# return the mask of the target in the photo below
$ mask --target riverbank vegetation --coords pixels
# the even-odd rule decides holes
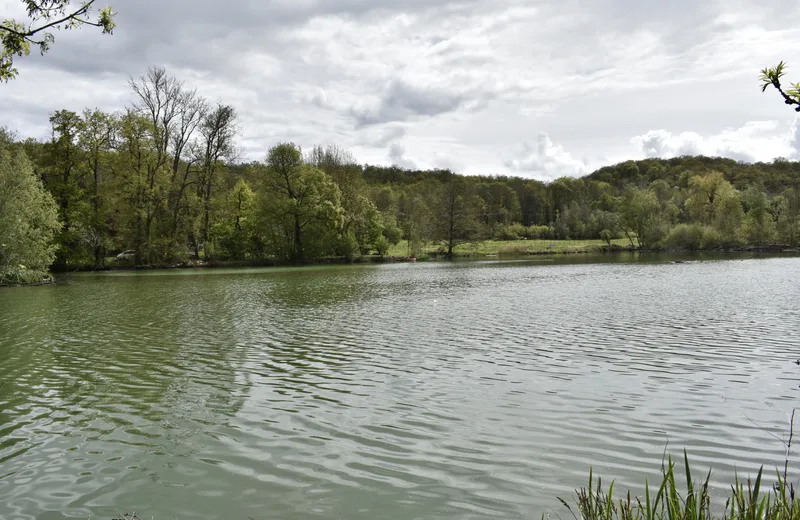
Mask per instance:
[[[796,520],[800,518],[800,500],[796,500],[795,487],[787,481],[787,474],[776,471],[777,477],[773,486],[765,485],[763,467],[759,470],[754,479],[748,478],[746,482],[736,476],[722,512],[715,512],[710,491],[711,470],[706,474],[704,480],[697,482],[693,481],[688,455],[684,452],[685,484],[676,483],[675,464],[671,457],[663,467],[661,482],[656,489],[651,489],[649,483],[645,482],[643,497],[633,497],[629,490],[619,498],[614,499],[614,481],[610,484],[607,491],[603,489],[601,478],[595,482],[591,470],[588,487],[577,490],[574,499],[575,510],[564,498],[558,498],[576,520],[778,520]]]
[[[28,280],[44,274],[47,263],[57,270],[105,267],[118,253],[129,251],[125,262],[134,265],[175,265],[191,259],[207,261],[264,261],[300,263],[334,257],[349,261],[365,255],[414,257],[434,253],[448,258],[465,251],[499,254],[505,252],[572,251],[569,241],[630,248],[709,249],[797,245],[800,233],[800,163],[786,160],[751,164],[722,158],[690,157],[628,161],[600,169],[584,178],[565,177],[548,182],[496,175],[463,176],[447,170],[416,170],[360,164],[352,154],[332,144],[304,150],[292,143],[265,144],[264,160],[243,162],[237,148],[238,116],[232,105],[210,103],[162,68],[152,68],[139,78],[130,80],[131,104],[120,112],[58,110],[50,116],[51,138],[39,141],[2,131],[2,183],[24,176],[27,196],[41,201],[32,221],[15,205],[0,207],[0,220],[9,238],[0,244],[4,280]],[[23,235],[37,258],[17,259]],[[16,220],[26,220],[30,229],[17,228]],[[58,213],[52,220],[52,200]]]

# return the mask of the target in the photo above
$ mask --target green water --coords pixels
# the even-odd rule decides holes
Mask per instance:
[[[645,476],[656,477],[666,442],[675,454],[686,446],[699,468],[714,466],[716,491],[724,494],[734,474],[783,463],[783,447],[777,439],[787,428],[786,412],[798,402],[800,258],[707,257],[678,265],[663,257],[571,257],[281,269],[155,271],[75,274],[62,286],[0,289],[0,519],[108,518],[133,510],[146,519],[420,519],[537,518],[553,509],[564,515],[556,499],[585,484],[589,467],[621,486],[638,486]]]

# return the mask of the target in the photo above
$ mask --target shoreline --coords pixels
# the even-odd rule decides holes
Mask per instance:
[[[311,260],[302,263],[265,259],[252,260],[192,261],[143,265],[107,265],[99,267],[89,266],[61,270],[53,269],[53,273],[63,274],[73,272],[191,269],[246,268],[261,267],[306,267],[327,265],[406,263],[474,258],[503,258],[533,256],[559,256],[589,254],[644,253],[683,254],[695,254],[710,253],[725,254],[748,253],[800,253],[800,248],[786,245],[754,246],[711,249],[692,249],[646,248],[613,245],[611,246],[598,246],[570,249],[525,251],[521,250],[501,251],[491,253],[475,252],[457,252],[452,257],[436,252],[425,253],[419,257],[365,255],[357,258],[349,259],[338,257],[328,257]],[[42,285],[54,282],[52,281],[27,285]]]
[[[595,245],[561,249],[547,249],[527,250],[521,247],[502,249],[493,252],[477,251],[457,252],[451,257],[435,251],[422,254],[418,257],[366,255],[351,259],[339,257],[327,257],[310,260],[303,263],[270,259],[206,261],[190,261],[141,265],[127,265],[81,266],[68,269],[55,267],[51,268],[51,276],[40,281],[28,283],[0,283],[0,287],[29,287],[54,285],[67,282],[58,279],[58,275],[68,275],[72,273],[185,269],[238,269],[260,267],[307,267],[327,265],[407,263],[417,262],[470,259],[541,257],[545,256],[562,257],[573,255],[639,253],[685,255],[709,253],[726,255],[747,253],[788,254],[800,254],[800,247],[784,245],[754,246],[741,246],[730,248],[701,249],[657,248],[641,248],[614,244],[610,246]]]

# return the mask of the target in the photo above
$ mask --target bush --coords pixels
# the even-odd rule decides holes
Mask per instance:
[[[703,226],[698,224],[677,224],[669,233],[664,241],[665,245],[672,248],[687,249],[693,250],[702,248],[705,231]]]
[[[721,247],[725,244],[722,236],[720,232],[710,227],[705,228],[701,247],[704,249],[716,249]]]
[[[527,228],[526,233],[526,237],[529,239],[540,239],[549,238],[551,231],[550,227],[545,225],[532,225]]]
[[[347,260],[352,260],[359,256],[360,256],[360,250],[358,242],[352,231],[340,237],[337,252]]]
[[[497,240],[519,240],[527,235],[527,228],[521,224],[516,223],[514,224],[497,226],[494,231],[494,238]]]
[[[380,236],[375,242],[375,246],[377,253],[381,256],[385,256],[388,252],[390,247],[390,243],[388,239],[384,236]]]

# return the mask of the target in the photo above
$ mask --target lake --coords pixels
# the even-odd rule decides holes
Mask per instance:
[[[724,497],[737,469],[742,476],[783,465],[788,416],[799,395],[800,257],[705,256],[686,263],[670,263],[670,256],[575,256],[571,257],[292,268],[179,270],[74,274],[61,286],[0,289],[0,518],[9,519],[108,518],[133,511],[147,519],[430,519],[540,518],[543,512],[570,516],[556,500],[588,482],[588,470],[639,492],[646,476],[657,481],[664,450],[680,457],[685,446],[700,472],[713,467],[714,493]],[[800,454],[793,459],[793,476],[798,477]]]

